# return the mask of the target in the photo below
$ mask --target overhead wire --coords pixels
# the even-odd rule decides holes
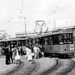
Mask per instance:
[[[21,12],[20,10],[19,14],[12,18],[12,19],[0,24],[1,25],[3,25],[9,23],[21,15],[23,11],[23,4],[24,0],[22,0],[21,7]]]
[[[57,2],[57,4],[54,11],[52,11],[54,12],[50,14],[43,18],[44,19],[48,17],[54,15],[52,14],[56,13],[58,7],[59,1],[59,0]]]
[[[56,13],[58,7],[59,1],[59,0],[58,1],[56,7],[53,13],[48,15],[45,17],[43,18],[46,18],[50,16],[51,16]],[[47,32],[49,28],[48,28],[46,24],[45,25],[47,28],[46,32]],[[35,29],[36,31],[36,26]],[[38,28],[37,27],[37,29],[38,29]]]
[[[43,18],[44,19],[48,17],[53,15],[54,13],[54,12],[50,14]]]
[[[8,23],[8,21],[1,23],[0,24],[1,25],[3,25]]]
[[[59,2],[59,0],[57,2],[57,4],[53,13],[45,17],[46,18],[50,16],[54,15],[54,26],[56,26],[55,23],[55,14],[57,11],[58,6]]]
[[[23,4],[24,0],[22,0],[21,6],[21,10],[20,13],[9,21],[7,22],[10,22],[15,19],[22,14],[23,10]]]
[[[15,17],[8,21],[9,22],[10,22],[17,18],[17,16],[18,18],[20,14],[16,15]]]
[[[9,23],[18,17],[20,14],[18,14],[18,15],[12,18],[12,19],[2,23],[0,23],[0,25],[3,25]]]

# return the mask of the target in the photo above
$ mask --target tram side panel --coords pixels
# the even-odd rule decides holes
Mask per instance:
[[[58,56],[58,55],[60,52],[60,46],[58,45],[45,45],[44,47],[45,55],[48,56]]]
[[[74,48],[74,44],[67,44],[63,45],[46,45],[44,46],[44,50],[46,54],[46,56],[66,56],[67,58],[67,56],[71,57],[74,56],[75,51]]]

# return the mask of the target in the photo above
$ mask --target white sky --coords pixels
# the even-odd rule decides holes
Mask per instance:
[[[21,16],[26,17],[26,22],[27,32],[34,32],[35,26],[36,26],[35,21],[38,20],[45,20],[46,24],[49,28],[50,29],[54,27],[54,14],[52,15],[51,15],[55,10],[58,2],[58,5],[57,10],[55,14],[56,28],[57,27],[62,27],[66,26],[75,25],[75,0],[59,0],[59,3],[58,0],[23,0],[23,5],[22,14],[20,14],[21,10],[22,0],[0,0],[0,30],[4,30],[13,37],[14,35],[15,37],[15,33],[18,32],[24,32],[25,30],[25,19],[19,17]],[[14,19],[12,18],[17,17]]]

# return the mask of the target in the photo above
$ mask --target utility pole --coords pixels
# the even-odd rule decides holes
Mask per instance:
[[[54,28],[56,28],[56,18],[55,18],[58,6],[59,0],[58,0],[54,13]]]
[[[25,20],[25,36],[26,34],[26,17],[19,16]]]

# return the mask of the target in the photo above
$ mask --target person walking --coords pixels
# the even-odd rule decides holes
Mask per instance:
[[[27,60],[32,61],[32,57],[34,56],[34,52],[33,54],[31,48],[30,47],[29,49],[28,45],[25,50],[26,52],[26,56]]]

